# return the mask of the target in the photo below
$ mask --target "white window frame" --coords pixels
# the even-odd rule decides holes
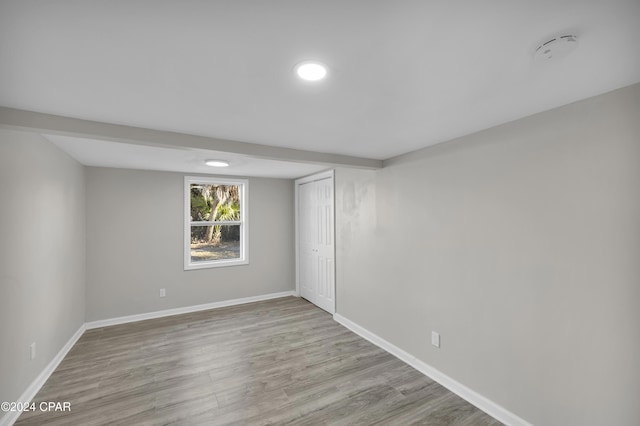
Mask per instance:
[[[184,270],[192,270],[241,265],[245,265],[249,263],[248,236],[249,229],[248,222],[248,180],[244,179],[233,179],[213,177],[191,176],[185,176],[184,181]],[[213,185],[217,184],[228,185],[235,185],[239,187],[240,197],[240,220],[236,221],[191,221],[190,192],[190,185],[197,184]],[[240,225],[240,257],[236,259],[213,260],[194,262],[191,261],[191,226],[209,226],[212,225]]]

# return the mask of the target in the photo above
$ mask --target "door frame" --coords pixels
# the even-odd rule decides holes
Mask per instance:
[[[331,219],[333,243],[333,258],[334,262],[333,281],[333,305],[331,314],[335,314],[336,310],[336,301],[337,297],[336,286],[336,269],[335,264],[336,260],[335,215],[335,171],[333,169],[300,178],[295,180],[295,193],[294,197],[295,211],[295,295],[296,297],[300,297],[299,262],[299,187],[304,184],[329,178],[331,180],[332,194],[332,200]]]

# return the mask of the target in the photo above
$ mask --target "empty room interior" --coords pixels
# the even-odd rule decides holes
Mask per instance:
[[[639,0],[581,1],[256,1],[72,1],[0,0],[0,425],[443,425],[640,426],[640,4]]]

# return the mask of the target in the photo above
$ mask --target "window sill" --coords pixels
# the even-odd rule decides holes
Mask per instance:
[[[188,263],[184,265],[184,271],[193,270],[226,267],[245,265],[249,264],[249,261],[245,259],[235,259],[237,260],[219,261],[204,262],[192,263]]]

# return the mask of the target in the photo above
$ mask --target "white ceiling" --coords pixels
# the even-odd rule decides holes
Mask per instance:
[[[640,81],[640,0],[464,0],[444,1],[303,0],[167,1],[65,1],[1,0],[0,5],[0,105],[63,116],[261,144],[378,159],[384,159],[608,91]],[[533,62],[535,47],[552,37],[569,33],[579,36],[579,48],[562,60],[548,63]],[[312,58],[329,65],[330,77],[321,84],[304,84],[293,76],[294,64]],[[93,144],[103,157],[110,146],[96,140]],[[123,147],[114,145],[111,154],[115,161]],[[77,143],[57,141],[60,146],[72,147]]]

